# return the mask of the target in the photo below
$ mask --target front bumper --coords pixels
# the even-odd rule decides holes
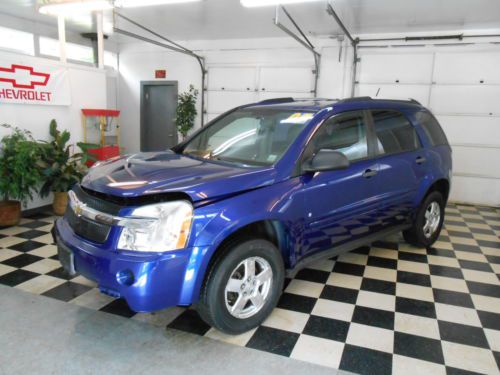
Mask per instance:
[[[194,289],[194,285],[191,279],[193,274],[190,266],[198,262],[193,262],[192,254],[205,253],[198,248],[194,251],[190,248],[158,254],[144,253],[120,252],[112,248],[106,248],[85,240],[75,234],[65,220],[61,218],[56,221],[53,231],[55,242],[60,246],[64,247],[73,254],[74,266],[75,271],[83,276],[96,282],[101,292],[116,297],[121,297],[125,299],[132,310],[139,312],[147,312],[162,309],[170,306],[190,304]]]

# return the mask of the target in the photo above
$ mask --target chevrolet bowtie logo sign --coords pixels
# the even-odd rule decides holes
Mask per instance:
[[[35,89],[36,86],[46,86],[49,80],[50,76],[48,73],[36,72],[33,67],[13,64],[8,68],[0,66],[0,82],[6,82],[11,84],[14,88],[23,89]]]
[[[70,83],[68,78],[69,72],[72,68],[75,74],[80,74],[79,70],[56,63],[43,63],[13,60],[14,59],[0,59],[0,105],[5,104],[26,104],[49,105],[71,105],[71,98]]]

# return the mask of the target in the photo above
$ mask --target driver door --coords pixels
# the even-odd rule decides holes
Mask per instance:
[[[377,162],[371,159],[375,152],[371,128],[365,111],[352,111],[333,116],[324,123],[312,138],[304,153],[304,160],[311,157],[321,149],[328,149],[341,152],[350,160],[350,165],[344,169],[306,174],[302,176],[305,224],[302,256],[310,255],[365,236],[373,231],[378,225],[377,213],[380,208],[380,199],[377,195],[377,185],[379,181]]]

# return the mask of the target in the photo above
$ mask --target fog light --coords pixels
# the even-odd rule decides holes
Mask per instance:
[[[132,285],[134,282],[134,275],[131,270],[127,269],[125,270],[120,271],[116,274],[116,278],[119,284],[123,285],[128,286]]]

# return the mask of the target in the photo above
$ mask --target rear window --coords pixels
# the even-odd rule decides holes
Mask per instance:
[[[432,146],[443,145],[447,145],[448,143],[446,136],[444,132],[435,117],[431,113],[422,111],[422,112],[417,113],[416,118],[420,124],[424,131]]]
[[[378,154],[389,154],[415,150],[420,148],[420,143],[414,128],[402,113],[390,110],[374,110],[372,113],[377,141],[377,146]]]

